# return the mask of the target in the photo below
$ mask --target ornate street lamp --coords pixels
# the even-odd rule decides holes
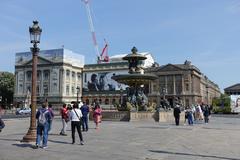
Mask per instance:
[[[207,96],[206,94],[207,98],[207,102],[206,100],[207,106],[209,102],[208,97],[208,89],[209,87],[207,83],[206,85],[206,92]]]
[[[30,127],[26,135],[24,136],[22,141],[25,142],[32,142],[36,140],[36,117],[35,119],[36,114],[36,110],[37,100],[36,96],[37,72],[37,66],[38,54],[40,50],[37,46],[38,43],[40,43],[40,38],[42,30],[39,26],[38,23],[38,21],[33,21],[33,26],[31,27],[29,27],[30,38],[30,42],[33,43],[33,47],[31,47],[32,57],[32,83],[31,102],[31,116]]]
[[[79,105],[79,99],[80,87],[78,85],[76,89],[77,91],[77,105]]]
[[[123,90],[124,89],[120,88],[120,104],[121,108],[123,104]]]

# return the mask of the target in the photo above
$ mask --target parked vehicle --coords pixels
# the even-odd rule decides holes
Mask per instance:
[[[16,115],[30,114],[31,114],[31,108],[22,108],[16,111]]]

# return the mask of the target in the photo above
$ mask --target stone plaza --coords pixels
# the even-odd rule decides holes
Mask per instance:
[[[56,117],[53,123],[53,128],[49,136],[48,147],[47,149],[33,149],[34,143],[24,143],[20,142],[27,131],[29,127],[29,118],[22,118],[4,119],[6,126],[0,134],[0,160],[44,160],[48,159],[53,160],[63,160],[67,159],[72,160],[78,159],[91,160],[134,160],[138,159],[147,160],[240,160],[239,144],[240,138],[240,116],[232,117],[215,116],[213,115],[210,120],[210,124],[199,123],[192,126],[184,125],[181,122],[180,126],[175,126],[173,122],[168,122],[160,123],[152,121],[115,122],[111,121],[104,121],[102,122],[99,130],[94,129],[94,123],[90,121],[90,128],[88,132],[83,132],[83,135],[85,143],[83,146],[79,145],[79,140],[76,136],[77,143],[74,145],[71,144],[71,137],[70,124],[68,125],[67,136],[60,136],[61,123],[60,118]]]

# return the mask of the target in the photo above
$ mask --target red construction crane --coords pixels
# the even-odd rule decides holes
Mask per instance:
[[[99,48],[97,42],[96,36],[95,32],[92,18],[91,13],[89,2],[89,0],[82,0],[85,4],[88,18],[90,29],[92,36],[92,38],[95,50],[97,57],[97,63],[108,62],[109,62],[109,59],[107,51],[108,51],[108,45],[105,39],[105,45],[100,55]]]

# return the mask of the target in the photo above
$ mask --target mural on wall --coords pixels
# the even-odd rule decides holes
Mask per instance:
[[[240,95],[232,95],[230,96],[231,100],[231,104],[232,112],[238,112],[239,114],[240,110]]]
[[[40,50],[38,56],[46,59],[54,63],[64,62],[65,63],[69,63],[73,65],[74,66],[83,67],[84,63],[84,56],[67,49],[53,49],[49,50]],[[15,54],[15,65],[23,65],[28,62],[28,61],[32,59],[32,53],[30,52],[20,52]]]
[[[129,72],[125,71],[111,72],[105,71],[107,72],[85,73],[84,72],[83,90],[84,91],[111,91],[120,90],[121,88],[124,90],[126,89],[127,85],[126,85],[119,83],[112,79],[110,78],[114,75],[122,74],[126,74]]]

